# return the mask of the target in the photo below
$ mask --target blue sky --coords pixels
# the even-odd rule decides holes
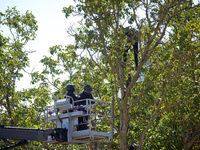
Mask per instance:
[[[49,47],[56,45],[62,45],[64,46],[74,42],[73,38],[68,36],[66,29],[75,21],[73,17],[67,19],[66,20],[65,15],[62,11],[63,7],[66,7],[70,5],[74,5],[74,4],[73,0],[0,0],[0,12],[5,12],[9,5],[10,8],[16,6],[16,9],[20,11],[20,14],[23,14],[28,10],[32,12],[38,22],[38,26],[37,36],[35,40],[30,42],[25,46],[26,50],[36,50],[36,52],[31,54],[29,54],[30,62],[30,68],[25,69],[30,72],[35,67],[35,71],[41,69],[41,64],[40,66],[39,62],[43,57],[43,56],[48,54]],[[26,74],[24,79],[18,83],[18,89],[30,87],[30,77]],[[9,32],[4,33],[8,36],[9,36]]]

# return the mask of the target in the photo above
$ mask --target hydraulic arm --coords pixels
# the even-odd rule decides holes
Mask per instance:
[[[47,140],[49,135],[53,135],[53,129],[39,129],[29,128],[13,127],[8,127],[1,125],[0,128],[0,139],[7,139],[22,140],[39,141],[45,141]]]

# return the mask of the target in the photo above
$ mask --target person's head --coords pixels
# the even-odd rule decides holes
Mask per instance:
[[[127,37],[127,42],[130,42],[134,40],[134,41],[138,41],[139,32],[134,28],[127,28],[129,27],[125,28],[125,33]]]
[[[92,87],[88,84],[87,83],[84,87],[83,86],[84,90],[86,93],[90,93],[92,91]]]
[[[75,88],[73,84],[69,84],[66,86],[66,90],[69,92],[74,92],[75,90]]]

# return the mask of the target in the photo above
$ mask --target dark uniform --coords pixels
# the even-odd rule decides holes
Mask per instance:
[[[74,101],[78,100],[77,99],[76,95],[71,91],[70,91],[65,94],[73,98]],[[72,99],[70,97],[70,102],[72,105]]]
[[[75,88],[73,84],[68,84],[66,87],[67,93],[65,94],[71,97],[70,100],[71,105],[72,103],[72,97],[75,102],[77,98],[75,94],[74,95]],[[69,110],[69,112],[73,112],[73,110]],[[65,113],[66,113],[66,111],[62,112]],[[66,98],[66,97],[65,96],[65,98]]]
[[[90,92],[92,91],[92,87],[90,85],[86,84],[84,87],[84,91],[79,94],[77,98],[77,100],[86,99],[94,99],[91,93]],[[78,117],[78,122],[77,131],[82,130],[88,129],[87,128],[87,126],[88,116],[83,116],[85,117]],[[78,106],[82,105],[86,105],[86,100],[83,100],[85,101],[81,101],[74,104],[76,105],[77,104]],[[93,101],[92,104],[94,103]]]
[[[88,93],[84,91],[82,92],[78,95],[77,100],[86,99],[94,99],[91,93]],[[77,105],[80,105],[78,106],[82,105],[86,105],[86,100],[78,102],[77,101]]]
[[[127,45],[123,55],[123,59],[124,63],[128,63],[125,61],[127,61],[127,57],[129,49],[130,51],[134,51],[135,67],[135,68],[137,72],[138,64],[138,40],[139,42],[138,36],[139,34],[137,30],[133,28],[134,29],[128,29],[127,33],[126,31],[127,41]],[[128,75],[128,79],[126,85],[128,87],[132,79],[131,80],[131,75],[129,71]],[[133,48],[133,49],[131,48],[132,46]]]
[[[124,62],[128,61],[127,60],[127,55],[129,50],[132,51],[134,51],[135,67],[136,65],[135,69],[137,70],[138,64],[138,40],[139,42],[138,36],[139,34],[137,30],[133,28],[131,29],[126,29],[129,31],[126,31],[127,40],[127,44],[128,44],[126,47],[125,51],[124,52],[123,59],[124,57]],[[132,44],[133,48],[132,50],[131,46]]]

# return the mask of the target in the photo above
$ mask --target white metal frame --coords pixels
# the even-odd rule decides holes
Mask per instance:
[[[102,129],[103,128],[98,128],[98,124],[99,124],[103,123],[103,119],[107,118],[108,120],[109,118],[112,123],[113,113],[112,106],[112,102],[103,101],[92,99],[85,99],[74,101],[72,99],[72,103],[70,108],[67,106],[70,106],[66,104],[63,99],[58,99],[61,97],[72,98],[65,95],[54,96],[54,105],[45,107],[44,119],[44,123],[55,122],[57,128],[67,128],[68,130],[68,141],[64,143],[67,144],[85,144],[91,142],[91,140],[107,140],[108,142],[112,141],[113,137],[113,128],[111,124],[110,125],[106,125],[105,132],[101,131]],[[88,122],[88,129],[77,131],[76,132],[75,126],[78,125],[78,117],[82,117],[80,116],[86,116],[89,118],[87,124]],[[86,105],[83,105],[83,107],[84,111],[80,110],[73,110],[73,107],[77,104],[75,103],[80,102],[82,101],[86,101]],[[50,139],[47,141],[50,143],[58,143],[60,142]],[[49,112],[51,108],[53,112],[51,115],[48,115],[48,110]],[[105,107],[105,110],[101,112],[98,111]],[[63,107],[61,111],[60,112],[59,107]],[[63,109],[65,104],[66,110]],[[58,105],[56,107],[56,104],[60,104]],[[67,111],[64,113],[62,112]],[[69,99],[68,102],[69,104]],[[99,113],[104,113],[102,114]]]

